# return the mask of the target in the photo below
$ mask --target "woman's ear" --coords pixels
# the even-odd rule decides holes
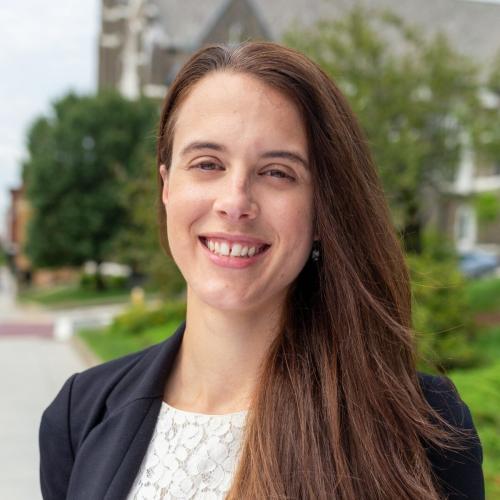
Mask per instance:
[[[167,167],[163,164],[159,166],[159,171],[163,181],[162,197],[162,201],[164,205],[166,205],[168,201],[168,171]]]

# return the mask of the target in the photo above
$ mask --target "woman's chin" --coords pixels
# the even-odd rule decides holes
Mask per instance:
[[[222,311],[230,313],[236,313],[240,312],[243,313],[254,309],[256,305],[254,301],[248,300],[243,300],[237,297],[216,297],[210,296],[201,299],[201,301],[209,307]]]
[[[248,294],[244,294],[242,290],[236,288],[234,289],[226,287],[214,287],[208,290],[204,287],[191,287],[188,291],[188,303],[192,305],[196,304],[196,307],[206,307],[230,313],[245,312],[250,311],[258,307],[260,302],[252,295]]]
[[[257,314],[256,319],[261,315],[267,312],[278,311],[286,295],[286,291],[270,293],[270,289],[251,290],[238,288],[228,288],[227,285],[221,288],[217,287],[208,289],[204,287],[194,288],[188,289],[188,304],[197,308],[202,308],[206,307],[230,314]]]

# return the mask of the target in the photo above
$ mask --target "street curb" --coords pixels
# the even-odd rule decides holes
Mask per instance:
[[[75,349],[84,362],[89,368],[103,363],[103,361],[77,336],[73,335],[69,341],[70,343]]]

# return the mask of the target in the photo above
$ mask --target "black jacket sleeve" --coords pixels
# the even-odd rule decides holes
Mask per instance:
[[[464,440],[465,449],[460,451],[445,451],[432,448],[428,450],[428,456],[431,462],[433,470],[448,500],[484,500],[485,496],[482,466],[483,456],[481,443],[474,424],[469,408],[462,400],[453,383],[446,377],[433,377],[432,381],[427,387],[426,396],[430,404],[451,424],[468,433],[469,437]]]
[[[42,495],[45,500],[65,500],[74,459],[74,452],[72,448],[69,421],[70,423],[70,410],[72,387],[77,374],[73,374],[65,383],[54,400],[43,413],[39,430],[40,470],[40,479]]]

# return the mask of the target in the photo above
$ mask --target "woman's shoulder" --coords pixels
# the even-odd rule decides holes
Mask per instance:
[[[180,344],[185,324],[181,324],[177,331],[164,341],[141,350],[95,366],[74,374],[68,378],[53,401],[46,409],[42,417],[42,422],[48,422],[59,419],[66,413],[72,415],[72,421],[76,422],[86,414],[88,422],[95,423],[96,419],[103,419],[108,414],[125,406],[134,401],[155,398],[162,396],[165,377]]]
[[[105,392],[108,396],[120,392],[138,397],[145,396],[150,396],[152,392],[157,392],[157,386],[163,383],[162,377],[171,364],[180,345],[185,326],[183,321],[174,333],[161,342],[129,354],[100,364],[80,372],[74,376],[73,391],[79,394],[92,394]]]
[[[70,476],[77,452],[92,432],[101,426],[117,426],[119,422],[124,422],[118,433],[124,431],[126,436],[127,423],[132,419],[141,420],[155,399],[162,396],[165,371],[174,357],[181,333],[179,329],[179,335],[147,348],[74,374],[68,378],[53,400],[42,414],[39,428],[40,474],[42,490],[47,498],[62,498],[66,496]],[[59,471],[55,476],[54,470]]]
[[[461,427],[472,428],[473,426],[472,418],[468,407],[461,397],[455,385],[448,376],[440,375],[433,375],[421,372],[417,372],[419,383],[423,393],[429,405],[451,424]]]
[[[422,391],[427,402],[443,419],[454,427],[462,431],[469,436],[470,450],[472,450],[476,456],[482,460],[482,452],[480,443],[471,412],[467,404],[462,399],[456,387],[449,377],[442,375],[436,376],[418,372],[418,377]]]
[[[79,385],[83,386],[88,390],[92,385],[117,380],[132,369],[144,359],[153,355],[160,349],[161,344],[156,344],[148,347],[93,366],[79,372],[74,375]]]
[[[139,351],[102,363],[71,375],[64,383],[53,400],[45,410],[42,416],[42,423],[55,420],[73,408],[78,415],[78,408],[95,408],[97,403],[103,406],[107,406],[107,401],[124,381],[130,378],[130,374],[134,372],[137,366],[144,363],[144,359],[158,350],[159,344]]]
[[[482,471],[483,453],[481,444],[469,407],[462,399],[454,383],[447,376],[437,376],[418,372],[419,383],[423,393],[429,405],[435,410],[448,422],[464,433],[463,449],[454,451],[437,449],[433,447],[426,447],[426,451],[434,473],[450,500],[462,498],[479,499],[484,499],[484,480]]]

